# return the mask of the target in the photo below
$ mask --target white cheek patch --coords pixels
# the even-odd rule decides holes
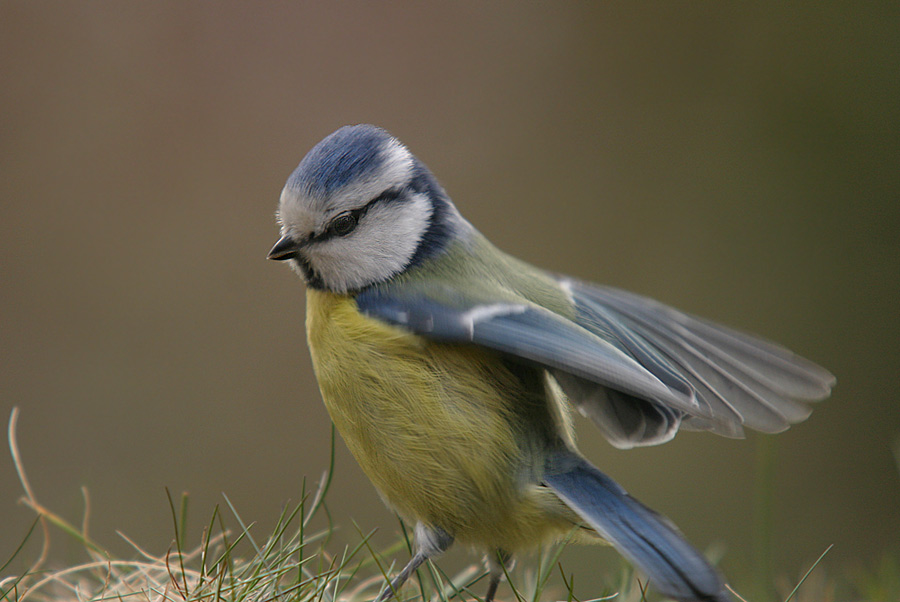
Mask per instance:
[[[328,289],[339,292],[357,289],[390,278],[403,270],[411,260],[430,222],[432,207],[426,194],[412,195],[407,201],[378,203],[371,208],[356,230],[350,236],[334,238],[311,246],[307,252],[309,262]]]

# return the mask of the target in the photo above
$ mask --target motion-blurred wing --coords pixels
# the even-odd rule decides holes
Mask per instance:
[[[742,436],[742,426],[765,432],[779,432],[807,418],[811,411],[806,403],[823,399],[828,396],[836,380],[828,371],[776,344],[688,315],[650,299],[613,288],[560,279],[560,284],[569,292],[577,310],[576,322],[588,330],[616,340],[623,350],[655,375],[661,370],[676,375],[687,384],[704,410],[684,417],[682,423],[687,428],[712,431],[729,436]]]

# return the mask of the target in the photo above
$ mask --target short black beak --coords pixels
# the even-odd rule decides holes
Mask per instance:
[[[299,243],[289,236],[284,236],[279,239],[267,255],[267,259],[278,261],[285,261],[296,257],[299,249]]]

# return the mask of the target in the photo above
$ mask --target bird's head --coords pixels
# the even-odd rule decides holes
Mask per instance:
[[[441,251],[466,225],[430,171],[395,138],[382,129],[369,125],[344,126],[322,140],[306,155],[288,179],[281,195],[278,209],[281,237],[269,253],[268,259],[290,262],[311,287],[342,293],[355,291],[385,281]]]

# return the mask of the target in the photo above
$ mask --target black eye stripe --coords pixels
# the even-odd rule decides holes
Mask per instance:
[[[324,231],[309,238],[309,242],[321,242],[336,237],[349,235],[355,228],[358,223],[366,214],[373,205],[384,202],[392,202],[396,201],[402,197],[402,190],[399,188],[393,188],[384,192],[361,207],[340,213],[330,220]],[[351,217],[352,221],[346,219]]]
[[[399,188],[393,188],[387,190],[377,197],[368,203],[367,205],[371,205],[380,202],[391,202],[396,200],[401,197],[403,191]]]

